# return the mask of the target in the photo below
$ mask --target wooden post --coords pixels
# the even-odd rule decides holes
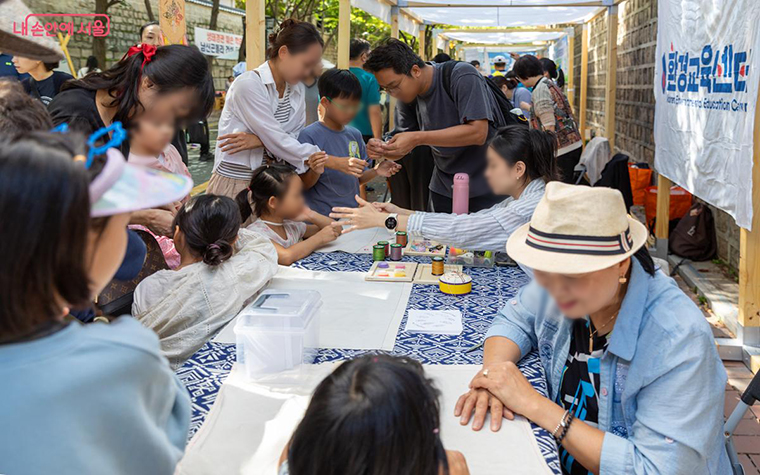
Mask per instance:
[[[569,103],[573,107],[575,95],[574,68],[574,62],[575,34],[573,28],[567,28],[568,47],[568,58],[566,78],[567,88],[567,95]]]
[[[398,39],[399,37],[399,6],[391,6],[391,37]],[[395,126],[395,117],[396,99],[390,96],[389,107],[389,129],[393,130]]]
[[[266,60],[266,29],[265,0],[246,0],[246,70],[254,70]]]
[[[754,136],[752,180],[752,198],[753,208],[752,231],[741,228],[740,233],[739,293],[739,305],[738,323],[744,327],[760,327],[760,284],[758,280],[760,276],[760,100],[759,98],[754,121]]]
[[[606,50],[607,60],[607,65],[605,89],[605,116],[604,120],[605,134],[609,142],[611,152],[614,153],[615,149],[615,123],[616,101],[616,83],[617,61],[617,44],[618,18],[617,5],[607,7],[607,31],[606,38],[607,46]]]
[[[348,69],[349,67],[350,44],[351,8],[350,0],[339,0],[338,46],[338,58],[337,67],[343,69]]]
[[[586,132],[587,99],[588,83],[588,57],[589,35],[589,23],[584,23],[583,25],[581,41],[582,41],[581,67],[580,88],[579,121],[579,127],[582,139],[585,148]]]
[[[420,29],[418,38],[419,48],[418,53],[422,60],[426,60],[426,33],[424,25],[420,25]]]
[[[672,183],[668,178],[661,174],[658,174],[657,191],[656,216],[655,232],[656,242],[656,256],[667,260],[668,250],[670,196],[670,190]]]

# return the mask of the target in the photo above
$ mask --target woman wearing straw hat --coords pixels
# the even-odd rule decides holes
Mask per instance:
[[[508,254],[535,271],[535,279],[500,311],[486,337],[483,368],[457,403],[455,413],[467,425],[474,412],[473,430],[480,430],[489,411],[491,430],[499,430],[502,418],[520,414],[552,433],[558,442],[562,469],[564,474],[731,474],[722,434],[724,389],[727,377],[716,350],[711,331],[700,310],[679,290],[674,281],[656,270],[645,246],[647,231],[642,224],[626,215],[624,200],[617,190],[576,186],[554,182],[549,185],[530,222],[514,232],[507,243]],[[550,398],[543,397],[533,389],[514,363],[536,348],[547,375]]]

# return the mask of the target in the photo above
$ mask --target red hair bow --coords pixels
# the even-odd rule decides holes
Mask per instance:
[[[155,55],[157,50],[156,46],[149,44],[141,44],[130,47],[124,57],[125,58],[130,57],[139,53],[141,53],[145,56],[141,65],[141,70],[143,69],[144,65],[152,60]]]

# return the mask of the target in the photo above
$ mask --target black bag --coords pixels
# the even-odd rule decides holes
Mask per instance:
[[[682,217],[671,234],[669,240],[669,249],[672,254],[695,261],[705,261],[714,258],[717,253],[717,244],[714,219],[710,209],[702,203],[695,203],[686,215]]]
[[[525,127],[529,126],[527,119],[522,115],[517,115],[512,112],[514,108],[513,104],[504,94],[492,79],[488,77],[483,77],[492,96],[496,101],[502,113],[505,123],[495,124],[500,127],[515,125],[521,125]],[[451,60],[444,63],[442,67],[442,77],[444,89],[453,102],[455,100],[451,91],[451,78],[454,68],[460,61]]]

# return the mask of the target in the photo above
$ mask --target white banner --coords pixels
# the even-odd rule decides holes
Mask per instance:
[[[655,164],[657,171],[702,199],[732,215],[739,226],[750,229],[752,218],[752,169],[753,129],[760,71],[760,9],[756,0],[658,0],[658,34],[655,64],[654,94],[656,98],[654,136],[656,145]]]
[[[218,57],[221,59],[230,59],[237,60],[243,37],[235,34],[204,29],[204,28],[195,27],[195,34],[194,41],[196,45],[203,54],[210,56]]]

